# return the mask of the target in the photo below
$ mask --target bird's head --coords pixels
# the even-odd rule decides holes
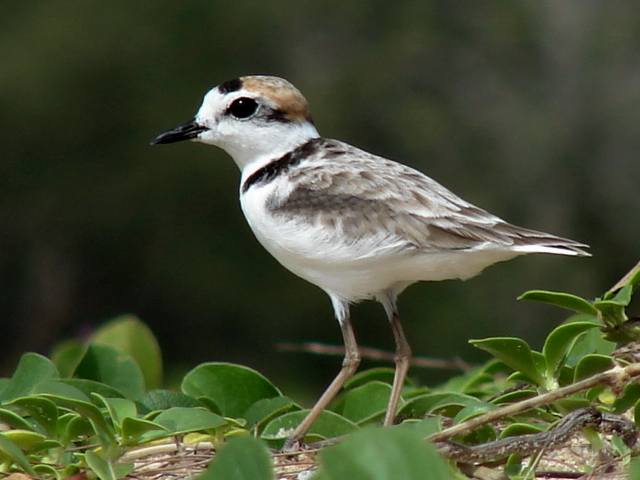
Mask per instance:
[[[241,169],[252,162],[269,157],[274,158],[319,135],[310,116],[307,99],[289,82],[279,77],[254,75],[242,77],[227,81],[211,89],[205,96],[202,104],[194,118],[188,122],[159,135],[153,140],[151,144],[162,144],[190,140],[218,146],[231,155]]]

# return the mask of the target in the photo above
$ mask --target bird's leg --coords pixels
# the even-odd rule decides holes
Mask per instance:
[[[337,375],[321,396],[301,423],[296,428],[287,440],[283,448],[284,451],[291,450],[297,441],[303,439],[306,434],[314,422],[322,412],[338,393],[344,384],[346,380],[350,378],[358,368],[360,361],[360,357],[353,329],[349,318],[347,305],[342,305],[341,311],[336,307],[336,313],[341,327],[345,349],[345,354],[341,369]],[[337,306],[334,301],[334,308]]]
[[[390,397],[384,421],[385,426],[393,425],[396,414],[400,396],[408,370],[412,353],[410,346],[405,337],[400,321],[399,315],[394,300],[388,309],[385,305],[393,333],[396,346],[395,359],[395,373]]]

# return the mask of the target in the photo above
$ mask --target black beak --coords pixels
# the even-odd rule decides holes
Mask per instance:
[[[195,138],[202,132],[208,130],[208,128],[198,124],[194,119],[184,124],[178,126],[155,137],[150,143],[152,145],[161,144],[165,144],[188,140]]]

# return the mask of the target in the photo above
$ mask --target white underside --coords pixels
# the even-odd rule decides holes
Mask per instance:
[[[449,279],[465,279],[476,275],[489,265],[529,252],[524,249],[506,248],[488,244],[471,250],[457,250],[434,252],[421,252],[407,248],[384,232],[359,238],[350,242],[340,235],[340,230],[311,224],[302,220],[288,220],[280,216],[274,216],[264,208],[269,196],[276,188],[285,188],[284,182],[274,181],[267,185],[253,187],[241,196],[241,205],[248,222],[260,243],[285,267],[297,275],[321,288],[329,294],[350,302],[372,298],[386,293],[398,294],[409,285],[418,281],[435,281]]]

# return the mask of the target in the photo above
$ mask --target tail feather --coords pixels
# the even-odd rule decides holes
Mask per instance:
[[[498,226],[500,233],[506,234],[512,239],[515,251],[526,253],[545,253],[575,256],[592,256],[585,249],[589,248],[589,245],[569,239],[538,231],[516,226],[505,223]]]

